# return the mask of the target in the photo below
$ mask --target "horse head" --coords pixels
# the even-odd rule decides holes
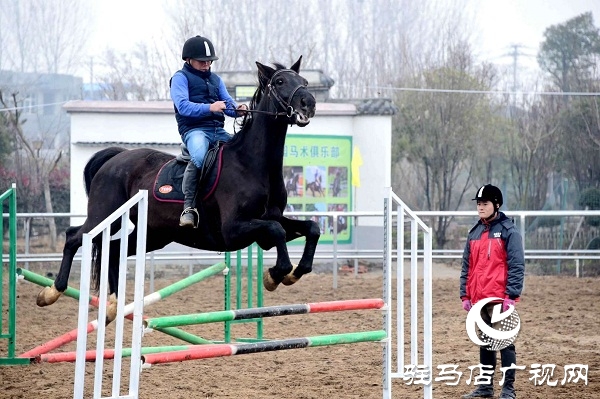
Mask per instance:
[[[295,124],[301,127],[306,126],[315,113],[316,100],[312,94],[307,89],[308,83],[306,79],[299,75],[299,73],[302,56],[288,69],[280,64],[275,64],[276,68],[270,67],[257,62],[258,71],[259,87],[264,89],[260,91],[270,100],[269,103],[275,106],[275,116],[282,115],[286,116],[291,124]]]

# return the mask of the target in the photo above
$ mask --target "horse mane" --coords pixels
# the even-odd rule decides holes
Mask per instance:
[[[249,104],[249,110],[255,110],[260,103],[264,95],[265,91],[267,85],[269,80],[258,72],[258,86]],[[248,113],[242,120],[239,125],[241,129],[235,135],[233,141],[237,135],[243,134],[246,130],[251,128],[253,121],[252,113]],[[275,70],[288,69],[283,65],[274,61],[273,65],[275,68]]]

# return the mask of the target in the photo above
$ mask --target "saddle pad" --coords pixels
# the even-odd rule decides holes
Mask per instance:
[[[183,203],[184,197],[182,186],[183,177],[187,162],[183,162],[175,158],[165,163],[160,169],[156,176],[153,191],[153,195],[156,200],[162,202],[170,202]],[[218,147],[216,155],[210,161],[199,184],[197,196],[203,200],[207,199],[213,193],[217,186],[222,164],[222,147]],[[209,160],[207,156],[205,163]]]
[[[180,162],[176,159],[172,159],[163,165],[159,171],[155,179],[153,194],[156,199],[163,202],[176,202],[183,203],[184,195],[182,191],[182,181],[187,162]]]

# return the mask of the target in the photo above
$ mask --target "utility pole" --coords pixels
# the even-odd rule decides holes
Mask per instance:
[[[513,105],[513,109],[516,108],[516,97],[517,85],[518,57],[525,54],[523,54],[519,52],[519,48],[523,46],[517,44],[513,44],[512,46],[511,44],[512,51],[511,56],[512,54],[513,62],[513,80],[512,87]]]
[[[96,100],[95,96],[94,77],[94,59],[92,56],[90,59],[90,78],[89,87],[90,93],[88,94],[91,98],[89,99],[93,100]]]
[[[512,56],[512,85],[511,89],[512,95],[512,102],[513,110],[511,110],[511,116],[513,111],[516,107],[516,94],[518,87],[518,63],[519,57],[523,56],[530,57],[530,55],[521,51],[519,51],[526,47],[521,44],[512,44],[510,47],[511,51],[503,56]]]

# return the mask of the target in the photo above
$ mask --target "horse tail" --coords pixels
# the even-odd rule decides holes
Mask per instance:
[[[125,148],[115,147],[109,147],[94,154],[90,160],[87,163],[84,169],[84,178],[86,193],[86,195],[89,195],[92,180],[98,171],[105,163],[116,155],[126,150]]]
[[[100,282],[101,260],[102,253],[101,249],[101,245],[97,244],[96,242],[92,242],[92,257],[91,264],[92,262],[91,273],[91,290],[98,292],[99,290]]]

